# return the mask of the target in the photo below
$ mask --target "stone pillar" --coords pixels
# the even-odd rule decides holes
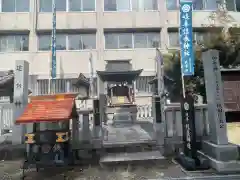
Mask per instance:
[[[152,112],[154,120],[153,122],[154,130],[154,137],[159,145],[163,145],[164,144],[165,134],[164,126],[165,120],[165,113],[163,113],[164,111],[164,104],[162,104],[159,96],[153,96],[152,99]]]
[[[73,117],[71,121],[73,122],[71,122],[72,136],[72,148],[74,149],[80,146],[79,145],[79,144],[81,136],[79,132],[80,126],[80,122],[79,118],[81,117]]]
[[[210,129],[210,141],[216,144],[223,145],[228,144],[228,141],[226,129],[226,120],[224,108],[223,91],[221,76],[219,61],[219,52],[216,50],[209,50],[209,51],[202,53],[202,57],[204,68],[205,83],[206,89],[207,100],[208,108],[208,117]]]
[[[83,113],[81,116],[82,120],[82,140],[85,141],[90,141],[90,137],[91,139],[90,135],[89,120],[89,112],[85,112],[87,113]]]
[[[29,64],[27,61],[21,60],[17,60],[16,63],[15,67],[14,86],[14,96],[13,94],[14,100],[14,112],[13,116],[14,122],[15,124],[15,120],[20,116],[21,116],[28,102],[28,84],[29,68]],[[13,128],[12,139],[12,143],[15,144],[20,144],[23,142],[24,134],[26,131],[26,125],[14,125]]]
[[[208,158],[211,167],[216,170],[220,172],[240,172],[240,162],[238,161],[239,157],[239,153],[238,146],[233,144],[228,143],[227,133],[226,126],[226,119],[224,109],[223,90],[221,76],[219,60],[219,52],[216,50],[210,50],[203,53],[202,56],[204,71],[206,91],[208,107],[208,118],[210,130],[209,140],[203,141],[201,151],[198,152],[207,158]]]
[[[100,94],[104,94],[105,88],[104,83],[99,76],[98,78],[97,76],[97,82],[98,86],[97,91],[98,89],[98,97]]]

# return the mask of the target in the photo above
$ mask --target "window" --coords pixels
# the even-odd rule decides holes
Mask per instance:
[[[203,1],[201,0],[193,0],[193,9],[196,10],[202,10],[203,8]]]
[[[95,11],[95,0],[55,0],[56,2],[56,11]],[[40,0],[40,12],[52,12],[52,0]],[[68,7],[67,5],[68,3]]]
[[[69,11],[95,11],[95,0],[68,0],[69,2]]]
[[[154,33],[156,32],[153,32],[149,33],[135,33],[134,36],[134,48],[155,48],[160,46],[160,33],[158,32]]]
[[[131,48],[133,47],[132,42],[133,42],[132,33],[118,33],[108,34],[109,33],[105,34],[105,48],[108,49],[126,49]]]
[[[28,51],[29,49],[29,36],[27,35],[9,35],[7,36],[0,36],[0,51],[3,52],[20,51]]]
[[[82,0],[82,8],[83,6],[82,11],[95,11],[95,0]]]
[[[92,49],[96,49],[96,35],[94,34],[87,34],[77,35],[73,34],[75,35],[68,35],[69,49],[70,50],[75,50]]]
[[[193,32],[193,43],[195,44],[199,44],[204,42],[204,40],[209,39],[210,33],[206,32]],[[180,46],[179,39],[179,33],[177,32],[169,32],[169,46],[172,47],[178,47]]]
[[[105,48],[108,49],[120,49],[139,48],[155,48],[160,46],[160,33],[158,32],[143,32],[141,33],[106,33],[105,36]]]
[[[240,1],[239,0],[235,0],[236,5],[236,9],[239,13],[240,11]]]
[[[82,36],[82,43],[83,43],[82,45],[83,49],[96,49],[96,35],[90,34],[85,34],[83,35]]]
[[[132,8],[132,9],[136,11],[141,10],[158,10],[158,0],[131,0]]]
[[[160,47],[160,32],[156,33],[149,33],[148,36],[148,48],[155,48]]]
[[[205,2],[205,8],[203,9],[208,10],[216,10],[218,8],[219,0],[204,0]]]
[[[117,11],[127,11],[131,10],[130,5],[130,0],[118,0],[117,3]]]
[[[179,47],[180,43],[179,42],[179,33],[177,32],[170,32],[168,33],[169,35],[169,46],[172,47]]]
[[[235,4],[235,0],[225,0],[226,2],[226,4],[227,10],[231,11],[235,11],[236,9]]]
[[[92,49],[96,49],[96,35],[94,34],[81,34],[83,35],[77,34],[57,34],[56,37],[56,50],[75,50]],[[38,49],[41,51],[50,51],[51,49],[51,35],[49,34],[47,35],[39,35],[38,38]]]
[[[104,10],[107,11],[127,11],[136,10],[134,11],[143,10],[157,10],[158,8],[158,0],[104,0]]]
[[[150,81],[155,77],[153,76],[139,76],[136,80],[136,88],[139,93],[142,92],[147,92],[151,93],[152,92],[150,87],[149,82]]]
[[[42,51],[50,50],[51,48],[51,36],[47,35],[42,35],[38,36],[38,49]]]
[[[177,4],[177,0],[166,0],[166,5],[168,10],[177,10],[178,9]]]
[[[134,47],[137,48],[146,48],[148,47],[148,43],[146,42],[148,42],[148,38],[147,34],[143,33],[136,33],[134,36]]]
[[[56,50],[66,50],[66,35],[62,34],[57,34],[56,37]],[[51,35],[50,38],[51,40]]]
[[[2,12],[29,12],[29,7],[30,5],[29,2],[30,4],[29,0],[2,0]]]
[[[52,12],[52,0],[40,0],[40,12]],[[66,11],[66,0],[55,0],[56,4],[56,11]]]
[[[120,49],[127,49],[132,48],[133,43],[132,42],[132,34],[124,33],[120,34],[117,36],[119,37],[118,42],[119,44],[118,45]]]
[[[69,11],[81,11],[82,9],[81,1],[79,0],[69,0]]]
[[[118,43],[118,39],[119,39],[117,34],[105,34],[105,48],[108,49],[117,49],[119,48]]]
[[[51,50],[51,35],[40,35],[39,38],[39,44],[38,46],[39,50],[43,51],[50,50]],[[62,34],[57,34],[56,37],[56,50],[66,50],[66,35]]]
[[[82,49],[82,39],[81,35],[70,35],[68,36],[69,46],[69,50],[77,50]]]
[[[193,4],[193,9],[196,10],[216,10],[218,8],[218,4],[222,1],[220,0],[192,0]],[[166,0],[166,5],[168,10],[177,10],[178,8],[178,1],[180,0]],[[229,0],[232,1],[234,0]]]

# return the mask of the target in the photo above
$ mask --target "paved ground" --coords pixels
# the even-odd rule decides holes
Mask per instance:
[[[228,123],[227,126],[228,134],[229,142],[240,145],[240,122],[235,123],[237,122],[233,123]]]
[[[203,172],[187,172],[181,169],[181,167],[173,162],[170,162],[166,165],[157,164],[152,162],[148,162],[147,164],[131,165],[133,166],[127,165],[123,166],[116,165],[109,167],[94,166],[84,167],[75,167],[72,169],[64,172],[62,169],[47,169],[43,171],[37,172],[33,171],[33,169],[28,171],[25,180],[64,180],[64,173],[65,175],[65,180],[148,180],[172,180],[170,179],[179,180],[190,180],[190,179],[194,180],[198,179],[199,180],[226,180],[224,179],[233,180],[240,180],[240,175],[228,175],[228,177],[221,177],[212,170],[207,171]],[[19,168],[21,164],[21,160],[17,160],[13,161],[5,161],[0,163],[0,180],[19,180],[21,176],[21,171]]]
[[[179,166],[173,163],[169,163],[167,166],[158,164],[151,162],[146,163],[148,164],[131,165],[133,166],[127,165],[123,166],[117,165],[109,167],[94,166],[84,167],[76,167],[72,170],[65,172],[67,179],[72,180],[124,180],[124,179],[128,180],[132,180],[137,179],[135,180],[153,179],[167,177],[176,177],[180,178],[185,176],[185,174],[179,167]],[[10,179],[14,180],[20,179],[21,172],[19,168],[21,164],[21,160],[17,160],[13,161],[5,161],[0,163],[0,179],[4,180]],[[49,180],[59,180],[64,179],[63,172],[61,169],[56,170],[52,169],[51,170],[47,170],[37,173],[30,170],[27,174],[26,180],[36,180],[40,179]]]
[[[104,141],[111,143],[122,142],[132,142],[144,140],[152,140],[152,132],[154,132],[154,129],[151,127],[153,127],[151,123],[145,122],[147,123],[141,123],[133,125],[127,125],[129,124],[118,126],[113,126],[109,125],[102,128],[104,128]]]
[[[76,167],[72,170],[66,172],[67,179],[72,180],[130,180],[160,179],[169,178],[169,177],[178,179],[182,177],[186,177],[201,176],[206,175],[204,176],[216,175],[214,171],[203,172],[205,173],[200,172],[190,173],[182,170],[179,165],[175,164],[171,161],[167,164],[160,164],[148,161],[148,163],[135,165],[130,165],[120,166],[120,165],[108,167],[95,166],[81,167]],[[13,155],[13,150],[16,147],[7,148],[10,146],[5,144],[6,145],[1,145],[0,152],[0,180],[19,180],[21,175],[21,168],[22,160],[17,158],[18,154],[19,155],[23,153],[19,150]],[[31,170],[27,173],[28,175],[26,179],[27,180],[63,180],[63,170],[59,169],[55,170],[50,169],[43,172],[37,173]],[[236,144],[240,144],[240,138],[239,134],[240,130],[240,123],[228,123],[228,133],[229,141]],[[240,177],[235,178],[226,178],[229,179],[240,179]],[[211,177],[207,179],[212,179]]]

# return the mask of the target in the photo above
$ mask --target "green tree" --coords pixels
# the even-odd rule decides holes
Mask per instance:
[[[204,72],[201,57],[202,52],[206,51],[210,49],[215,49],[219,51],[220,64],[222,68],[234,68],[239,67],[240,63],[238,60],[240,56],[240,39],[239,35],[229,34],[223,33],[215,34],[217,33],[209,35],[203,42],[197,43],[194,49],[195,59],[195,75],[192,77],[185,78],[185,86],[186,90],[192,90],[195,94],[199,94],[205,98],[206,97],[205,93],[204,78]],[[164,60],[167,64],[164,69],[165,69],[165,74],[168,79],[172,79],[168,82],[166,82],[166,87],[170,95],[170,99],[175,102],[180,100],[182,91],[181,71],[180,56],[180,50],[169,50],[169,53],[166,55],[164,55]]]

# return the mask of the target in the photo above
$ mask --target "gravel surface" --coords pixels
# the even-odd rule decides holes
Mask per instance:
[[[178,178],[186,176],[200,176],[209,174],[214,176],[215,172],[193,173],[186,172],[182,170],[180,166],[170,161],[168,164],[160,164],[155,162],[147,161],[143,164],[133,165],[118,165],[104,166],[96,165],[85,167],[75,167],[70,170],[64,172],[64,169],[47,169],[37,173],[34,169],[28,170],[26,180],[63,180],[65,175],[67,180],[131,180],[160,179],[172,177],[173,178]],[[10,147],[6,144],[1,146],[0,151],[0,180],[19,180],[21,176],[21,170],[22,160],[15,157],[11,159],[13,150],[16,147]],[[240,123],[229,123],[227,125],[229,141],[236,144],[240,144],[240,138],[239,134],[240,130]],[[17,150],[18,153],[22,154],[21,150]]]
[[[138,180],[153,179],[167,177],[184,177],[185,173],[181,169],[179,166],[171,162],[167,165],[163,165],[148,161],[148,162],[144,164],[132,165],[121,165],[101,166],[75,167],[69,170],[64,172],[64,170],[60,168],[56,169],[48,169],[42,170],[38,173],[33,170],[35,169],[29,169],[26,173],[27,175],[26,180],[57,180],[63,180],[65,175],[67,180],[128,180]],[[0,164],[0,180],[9,180],[7,179],[15,180],[20,179],[21,175],[21,169],[20,169],[22,161],[20,160],[16,160],[14,161],[2,161]]]

